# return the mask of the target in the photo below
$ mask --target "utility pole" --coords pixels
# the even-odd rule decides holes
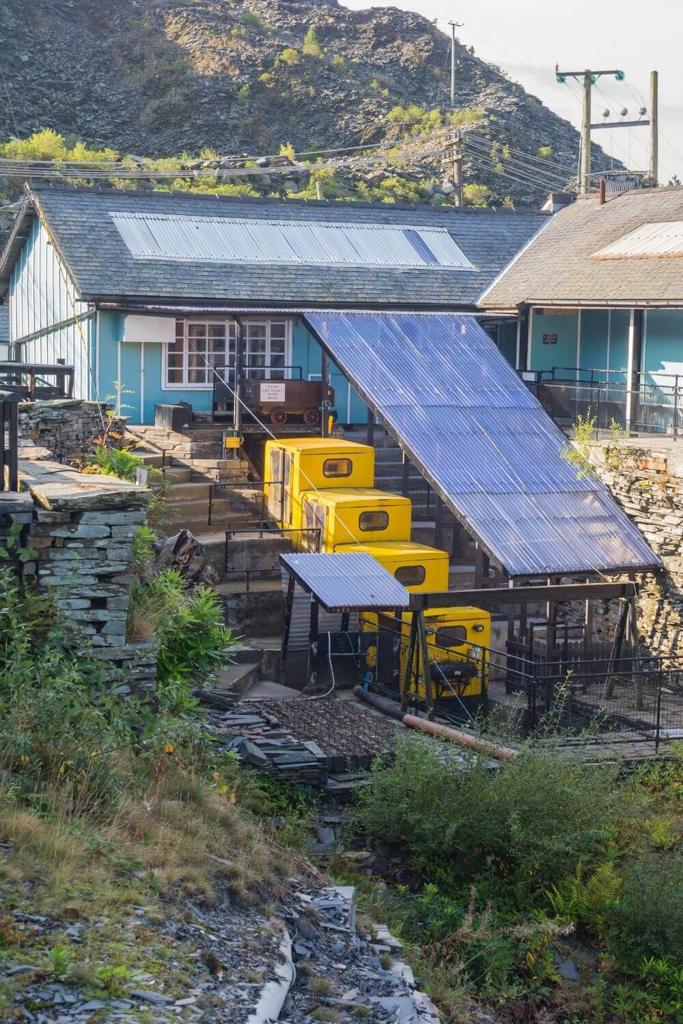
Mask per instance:
[[[456,27],[462,27],[462,23],[458,23],[450,20],[449,24],[451,28],[451,70],[450,93],[450,101],[451,109],[455,109],[456,74],[456,40],[455,31]]]
[[[617,69],[593,71],[589,69],[582,71],[560,71],[557,64],[555,71],[557,82],[564,83],[568,77],[582,81],[583,90],[581,141],[581,153],[579,175],[579,187],[581,195],[590,192],[591,178],[591,126],[591,99],[592,87],[602,75],[612,75],[619,81],[623,80],[625,76],[623,71]]]
[[[456,205],[460,208],[464,206],[463,189],[463,145],[462,129],[456,129],[447,136],[444,162],[452,180],[455,190]]]
[[[650,177],[652,186],[657,188],[658,182],[658,71],[652,70],[650,76],[650,96],[649,100],[650,106]]]

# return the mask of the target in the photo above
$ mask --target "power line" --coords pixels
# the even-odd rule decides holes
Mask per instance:
[[[495,165],[500,165],[505,168],[542,183],[549,188],[565,187],[567,183],[568,175],[559,175],[549,171],[542,171],[534,166],[530,166],[523,161],[512,157],[507,158],[504,154],[500,156],[480,146],[474,145],[470,142],[469,147],[475,154],[489,160]]]
[[[479,145],[468,139],[466,143],[477,153],[491,160],[494,165],[499,163],[505,167],[542,181],[550,187],[556,188],[560,185],[566,186],[568,174],[559,174],[553,171],[540,169],[529,165],[523,160],[502,153],[500,156],[483,146]]]
[[[545,171],[552,168],[556,168],[563,174],[573,175],[574,171],[571,166],[548,159],[534,155],[505,143],[501,143],[510,153],[520,157],[524,160],[538,165],[538,169]],[[492,142],[486,136],[478,135],[474,132],[467,132],[467,138],[470,139],[474,138],[481,142]]]

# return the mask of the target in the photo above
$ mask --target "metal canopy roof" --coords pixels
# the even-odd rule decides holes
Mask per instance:
[[[253,221],[239,218],[111,212],[110,216],[134,259],[148,259],[220,263],[337,265],[418,268],[437,266],[471,270],[475,269],[445,227],[406,226],[371,223],[353,224],[332,221],[307,222],[302,219]]]
[[[630,232],[594,253],[593,259],[656,258],[673,258],[683,256],[683,221],[650,223],[646,224]]]
[[[280,554],[280,561],[301,586],[309,593],[329,612],[340,612],[356,610],[373,610],[378,611],[409,607],[410,596],[407,590],[369,554],[360,552],[347,554]]]
[[[473,317],[445,314],[306,313],[306,319],[336,363],[459,520],[512,577],[654,568],[660,561],[600,481],[588,476],[581,478],[563,455],[567,440]]]

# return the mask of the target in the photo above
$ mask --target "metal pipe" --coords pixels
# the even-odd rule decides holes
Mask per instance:
[[[510,761],[514,760],[519,756],[519,752],[511,748],[501,746],[476,737],[468,733],[422,718],[409,714],[404,714],[399,706],[392,701],[366,691],[362,686],[356,686],[353,692],[359,699],[393,718],[402,722],[406,727],[416,729],[425,733],[445,739],[496,759]]]
[[[512,761],[518,757],[519,752],[511,748],[500,746],[478,738],[468,733],[422,718],[409,714],[405,714],[402,719],[403,724],[409,728],[413,728],[425,733],[442,738],[480,753],[486,754],[497,759]]]

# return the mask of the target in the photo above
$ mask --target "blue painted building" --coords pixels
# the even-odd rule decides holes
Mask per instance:
[[[215,375],[228,376],[234,361],[236,315],[242,324],[247,373],[274,379],[297,375],[313,380],[321,376],[321,349],[299,316],[306,309],[473,311],[482,292],[548,219],[537,213],[356,203],[239,199],[178,193],[48,188],[28,191],[0,260],[0,295],[10,306],[10,339],[15,357],[34,362],[64,361],[75,366],[75,395],[83,398],[118,401],[132,423],[151,423],[156,403],[190,402],[196,412],[211,413]],[[340,423],[366,422],[366,408],[343,375],[332,365],[331,376]],[[516,317],[499,317],[491,327],[496,342],[513,363],[518,354],[519,336]]]
[[[611,400],[620,390],[639,397],[641,421],[648,407],[658,406],[660,429],[671,429],[671,411],[683,392],[683,188],[636,189],[601,201],[597,194],[582,197],[556,214],[482,296],[480,306],[490,312],[518,313],[521,345],[518,368],[549,378],[585,384],[592,380],[603,385],[602,392]],[[625,400],[627,426],[638,426],[634,404]]]

